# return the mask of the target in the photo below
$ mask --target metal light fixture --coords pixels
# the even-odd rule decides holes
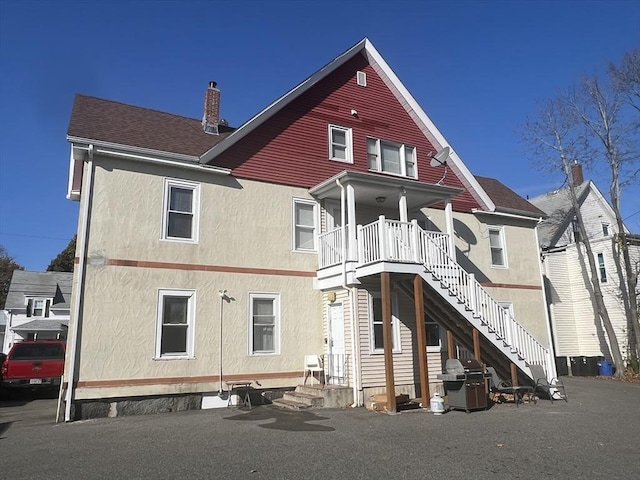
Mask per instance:
[[[382,196],[377,196],[379,197],[375,197],[377,198],[375,199],[377,203],[384,203],[386,199],[386,197]]]

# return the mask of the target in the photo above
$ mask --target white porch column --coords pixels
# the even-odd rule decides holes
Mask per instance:
[[[399,217],[401,222],[408,222],[408,213],[407,208],[406,191],[404,187],[400,191],[399,196],[399,200],[398,204],[399,208]]]
[[[451,199],[447,198],[445,201],[445,212],[446,228],[448,236],[449,246],[449,253],[452,259],[456,260],[456,255],[454,235],[454,228],[452,206]]]
[[[357,248],[356,231],[357,227],[355,201],[355,193],[353,185],[347,183],[346,187],[347,197],[347,219],[343,219],[344,224],[348,229],[348,247],[347,260],[357,261]]]

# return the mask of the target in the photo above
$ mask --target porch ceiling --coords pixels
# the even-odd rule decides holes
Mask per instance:
[[[375,205],[380,206],[381,202],[386,206],[396,204],[404,188],[408,209],[412,210],[429,206],[461,193],[462,189],[426,183],[411,179],[377,174],[347,171],[343,171],[309,189],[310,194],[320,200],[328,199],[341,200],[341,189],[338,182],[345,187],[349,185],[353,186],[356,204],[363,205]],[[380,197],[384,198],[383,202],[377,201]]]

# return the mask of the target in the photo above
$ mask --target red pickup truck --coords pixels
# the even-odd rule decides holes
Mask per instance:
[[[45,388],[59,385],[64,370],[65,342],[54,340],[44,340],[40,341],[24,341],[15,343],[10,350],[0,368],[0,376],[2,388]]]

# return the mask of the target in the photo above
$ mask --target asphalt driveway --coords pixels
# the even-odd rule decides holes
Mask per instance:
[[[489,410],[470,413],[455,411],[439,416],[420,410],[391,415],[371,412],[362,408],[340,410],[282,411],[270,406],[257,407],[250,411],[236,408],[93,420],[54,425],[56,399],[42,399],[15,406],[0,401],[0,474],[3,478],[38,479],[207,479],[223,477],[229,479],[443,479],[538,479],[548,477],[559,479],[640,479],[640,384],[575,377],[564,379],[570,402],[544,400],[517,408],[512,404],[495,405]]]

